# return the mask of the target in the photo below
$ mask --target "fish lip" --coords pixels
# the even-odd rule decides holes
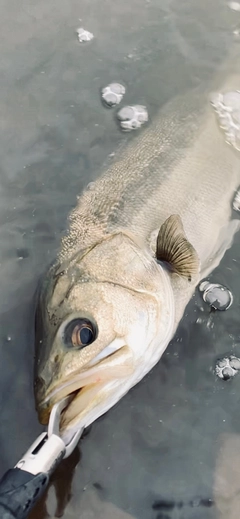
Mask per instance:
[[[76,384],[77,378],[74,380],[69,380],[69,383],[63,389],[63,384],[58,387],[53,388],[44,400],[38,403],[37,409],[39,420],[43,425],[47,425],[49,420],[50,414],[53,406],[64,398],[68,396],[73,395],[73,397],[68,404],[67,408],[70,406],[73,400],[80,392],[84,387],[87,387],[88,383],[84,386],[81,385],[71,390],[71,387]]]
[[[55,400],[50,400],[50,398],[46,404],[39,404],[37,409],[39,422],[43,425],[48,425],[50,417],[51,412],[54,405],[62,400],[67,396],[70,397],[72,394],[72,397],[68,403],[66,407],[66,409],[70,406],[75,397],[78,396],[82,389],[81,387],[79,390],[76,390],[72,392],[68,393],[64,396]],[[65,407],[64,410],[65,412]]]
[[[39,421],[44,425],[48,424],[50,414],[53,406],[67,396],[72,394],[73,396],[69,403],[64,411],[69,408],[72,402],[84,388],[104,382],[107,383],[117,378],[121,379],[128,375],[127,373],[123,375],[119,372],[116,376],[116,370],[112,369],[112,377],[110,368],[108,376],[102,377],[97,373],[106,366],[110,359],[114,362],[115,359],[120,356],[120,361],[123,356],[123,351],[121,355],[121,350],[127,349],[130,354],[129,359],[133,362],[133,355],[130,349],[126,346],[125,346],[107,356],[96,364],[81,372],[76,372],[74,376],[71,373],[60,386],[56,383],[47,394],[44,399],[37,404],[37,409]],[[88,380],[86,384],[83,383],[84,379]],[[89,380],[92,374],[93,379]],[[116,367],[119,368],[119,363]]]

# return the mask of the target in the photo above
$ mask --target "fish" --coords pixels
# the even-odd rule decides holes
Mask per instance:
[[[233,142],[227,144],[226,116],[222,125],[220,111],[214,109],[210,92],[235,92],[240,84],[240,74],[224,66],[214,80],[205,82],[174,98],[161,107],[158,114],[138,136],[133,138],[116,156],[115,161],[100,173],[99,177],[83,191],[69,217],[68,230],[62,238],[57,258],[43,277],[36,310],[36,322],[34,390],[39,422],[47,425],[53,405],[69,394],[70,402],[61,415],[61,435],[67,442],[79,428],[87,427],[111,408],[157,364],[174,335],[200,280],[209,275],[220,262],[239,228],[239,220],[232,217],[232,199],[240,183],[240,155]]]

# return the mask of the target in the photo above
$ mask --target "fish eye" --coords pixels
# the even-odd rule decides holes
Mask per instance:
[[[64,341],[67,347],[72,348],[77,348],[81,349],[91,344],[96,338],[97,333],[96,332],[96,328],[94,324],[90,320],[83,318],[73,319],[70,323],[68,323],[65,329],[64,336]]]

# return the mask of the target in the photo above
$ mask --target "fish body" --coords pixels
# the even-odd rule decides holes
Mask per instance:
[[[50,269],[43,283],[36,316],[36,401],[40,420],[46,424],[52,404],[72,392],[72,402],[62,416],[62,434],[69,438],[79,427],[87,426],[109,409],[157,363],[174,334],[198,282],[216,267],[231,244],[235,233],[239,228],[239,221],[232,219],[232,203],[233,195],[240,183],[240,154],[234,147],[227,144],[209,99],[209,88],[202,92],[197,89],[169,102],[144,132],[132,141],[116,160],[80,197],[70,217],[68,233],[64,236],[56,262]],[[222,90],[239,88],[240,75],[231,75],[220,86]]]

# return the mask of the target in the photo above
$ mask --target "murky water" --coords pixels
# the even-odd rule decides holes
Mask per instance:
[[[125,103],[146,105],[151,119],[162,104],[188,87],[210,78],[231,47],[239,45],[240,14],[230,9],[224,0],[123,0],[119,3],[108,0],[30,0],[1,0],[0,21],[1,54],[0,125],[1,172],[0,179],[0,346],[1,350],[0,383],[1,420],[0,433],[0,473],[13,465],[41,431],[34,409],[32,378],[34,346],[33,326],[35,293],[39,278],[56,253],[62,232],[66,229],[68,212],[75,205],[76,197],[86,184],[97,177],[105,161],[124,141],[136,136],[121,134],[114,116],[115,111],[103,108],[99,90],[113,80],[127,85]],[[240,375],[228,382],[217,379],[212,371],[218,358],[230,354],[240,357],[239,290],[240,248],[238,238],[211,279],[229,287],[233,291],[234,303],[226,313],[211,314],[197,293],[188,307],[177,334],[155,369],[105,416],[95,423],[80,444],[80,449],[58,468],[48,493],[32,516],[36,519],[63,515],[67,519],[186,519],[235,518],[239,517],[240,463],[240,424],[239,409]],[[92,42],[79,44],[75,30],[81,25],[94,34]]]

